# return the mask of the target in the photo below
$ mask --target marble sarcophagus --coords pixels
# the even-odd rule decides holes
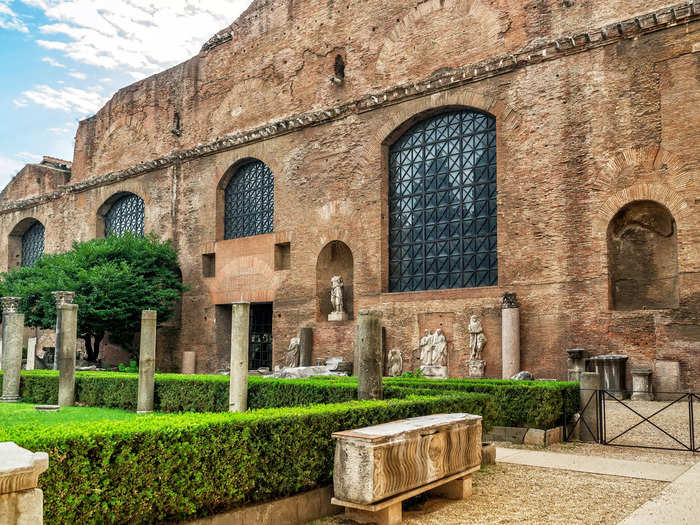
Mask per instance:
[[[334,494],[336,499],[368,506],[395,495],[404,493],[460,473],[466,473],[478,469],[481,462],[482,417],[463,413],[432,415],[397,421],[370,427],[333,433],[336,443],[334,474]]]

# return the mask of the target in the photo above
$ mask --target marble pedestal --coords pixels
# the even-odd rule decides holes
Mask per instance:
[[[331,312],[328,316],[328,321],[332,322],[336,322],[347,321],[348,319],[348,314],[344,312]]]
[[[653,397],[650,388],[651,369],[631,369],[632,381],[632,389],[631,400],[639,400],[652,401]]]
[[[486,362],[483,360],[468,360],[468,378],[482,378],[485,376],[485,372]]]
[[[448,371],[447,366],[422,365],[419,369],[424,377],[429,378],[440,378],[438,379],[448,378]]]

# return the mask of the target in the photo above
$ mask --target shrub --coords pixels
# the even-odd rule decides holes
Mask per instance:
[[[404,398],[412,394],[441,394],[449,392],[467,392],[486,393],[494,396],[497,411],[493,419],[495,425],[546,429],[561,425],[565,414],[569,417],[579,410],[578,384],[565,382],[458,379],[434,380],[415,378],[393,378],[384,380],[386,398]],[[351,401],[357,398],[357,378],[336,377],[301,380],[274,379],[251,376],[249,380],[248,401],[250,408],[271,408]],[[229,377],[216,375],[196,375],[156,374],[154,406],[157,411],[170,412],[222,412],[228,410]],[[136,410],[138,379],[137,374],[98,372],[76,372],[76,401],[82,405]],[[29,402],[53,404],[57,402],[58,377],[56,371],[33,371],[22,373],[21,398]]]
[[[488,416],[493,409],[490,396],[480,394],[446,393],[438,397],[414,396],[400,400],[362,402],[252,411],[241,414],[193,414],[144,416],[127,421],[91,422],[51,427],[17,426],[0,430],[0,441],[11,440],[28,449],[46,451],[50,454],[49,470],[40,477],[40,486],[44,491],[45,521],[52,524],[137,524],[190,519],[213,514],[238,505],[286,496],[331,483],[334,451],[333,432],[415,416],[449,412],[467,412]]]

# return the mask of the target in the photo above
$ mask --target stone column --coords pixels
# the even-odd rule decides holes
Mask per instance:
[[[36,348],[37,338],[33,337],[28,339],[27,359],[25,369],[28,370],[35,370],[36,352]]]
[[[138,396],[137,413],[141,414],[153,412],[154,402],[154,381],[155,365],[156,343],[156,332],[157,312],[152,310],[142,310],[140,343]]]
[[[196,368],[196,352],[188,351],[183,353],[182,366],[182,374],[188,375],[195,374]]]
[[[43,492],[37,488],[39,475],[48,468],[48,454],[44,452],[33,453],[20,447],[12,442],[2,442],[0,446],[0,520],[3,525],[43,525]]]
[[[312,328],[308,327],[305,327],[300,330],[300,366],[303,367],[312,366],[313,335]]]
[[[66,291],[53,291],[52,295],[55,301],[57,313],[54,356],[53,369],[58,371],[58,361],[60,353],[60,344],[61,339],[60,335],[61,329],[61,315],[60,306],[64,304],[72,304],[75,294],[74,292]]]
[[[63,303],[59,308],[61,322],[60,329],[60,353],[58,357],[59,369],[59,382],[58,403],[60,407],[73,406],[75,401],[75,374],[77,343],[77,326],[78,306],[73,304],[67,304]],[[57,338],[57,348],[59,344],[59,338]]]
[[[356,363],[358,379],[358,400],[377,399],[383,399],[382,376],[383,367],[382,336],[379,311],[360,310],[358,314],[358,318],[356,327],[355,348]]]
[[[631,400],[640,400],[651,401],[653,400],[653,396],[650,391],[650,385],[651,369],[646,368],[642,369],[631,369],[632,381],[632,389]]]
[[[248,380],[249,344],[250,303],[233,303],[232,308],[231,341],[230,380],[229,405],[229,412],[243,412],[247,410],[247,386]]]
[[[519,305],[515,293],[504,293],[503,298],[502,321],[502,378],[509,379],[520,371],[520,328]]]
[[[579,424],[579,433],[581,441],[598,441],[598,396],[600,392],[600,375],[595,372],[582,372],[580,376],[580,416],[583,421]]]
[[[567,364],[568,375],[567,376],[568,381],[573,381],[578,382],[580,379],[580,374],[585,371],[585,366],[586,350],[582,348],[577,348],[573,349],[567,349],[566,351],[568,355]]]
[[[19,313],[19,302],[22,298],[12,297],[2,297],[3,325],[2,335],[3,343],[3,367],[4,371],[1,402],[15,402],[19,401],[22,358],[22,348],[24,325],[24,314]]]

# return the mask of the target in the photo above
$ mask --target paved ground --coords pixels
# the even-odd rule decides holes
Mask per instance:
[[[689,465],[680,465],[652,463],[592,456],[583,456],[571,454],[557,453],[541,450],[529,450],[510,448],[497,448],[497,462],[555,469],[651,480],[670,482],[675,480],[689,469]]]

